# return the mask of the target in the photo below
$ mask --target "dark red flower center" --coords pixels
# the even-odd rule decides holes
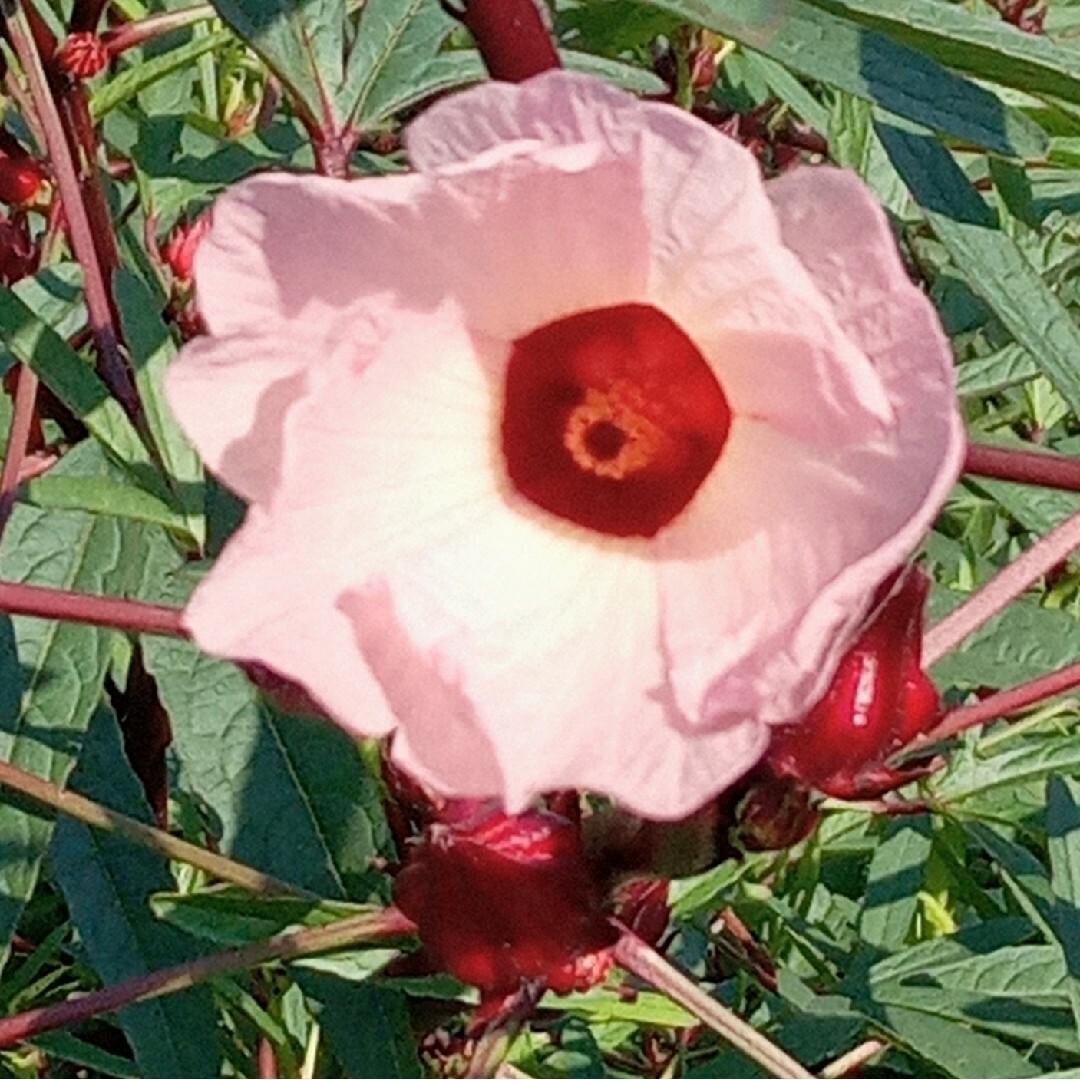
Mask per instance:
[[[573,314],[538,328],[514,342],[507,370],[500,441],[509,479],[520,493],[543,509],[582,526],[613,536],[653,536],[686,507],[720,456],[730,428],[731,412],[723,391],[707,361],[683,330],[658,309],[646,304],[627,304]]]

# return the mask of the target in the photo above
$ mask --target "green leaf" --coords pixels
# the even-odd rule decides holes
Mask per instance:
[[[381,878],[370,869],[371,858],[390,853],[391,843],[375,780],[365,769],[357,745],[342,731],[327,721],[284,715],[272,707],[236,666],[204,656],[188,642],[158,638],[145,641],[146,665],[155,679],[171,721],[181,786],[204,802],[216,815],[223,851],[274,876],[331,897],[366,901],[379,891]],[[171,592],[159,599],[176,603],[177,595]]]
[[[205,496],[203,468],[200,459],[178,424],[165,398],[164,379],[166,367],[178,350],[159,314],[161,302],[141,280],[123,267],[114,275],[113,288],[132,362],[136,384],[150,431],[167,472],[166,478],[175,495],[177,505],[183,514],[187,529],[199,548],[204,543],[206,528],[203,506]]]
[[[344,1068],[344,1075],[355,1077],[419,1077],[423,1075],[413,1036],[405,996],[399,992],[367,983],[351,984],[319,972],[297,970],[294,966],[295,977],[305,995],[333,1053]]]
[[[922,887],[932,843],[929,821],[921,819],[916,820],[894,819],[888,826],[885,838],[875,849],[868,872],[865,903],[860,918],[860,935],[868,944],[889,950],[898,950],[904,945],[918,907],[918,894]]]
[[[1022,346],[1012,343],[989,355],[966,360],[957,368],[957,389],[960,396],[979,396],[995,393],[1034,378],[1042,372],[1038,360]]]
[[[1017,111],[1007,108],[992,93],[945,69],[930,57],[893,41],[876,32],[816,8],[803,0],[654,0],[659,7],[732,38],[778,62],[793,71],[872,102],[897,116],[1008,157],[1041,158],[1048,148],[1042,130]]]
[[[334,901],[315,901],[282,897],[252,896],[249,892],[233,886],[218,886],[191,893],[160,892],[151,899],[154,914],[193,935],[221,945],[242,945],[264,940],[293,926],[322,926],[346,917],[377,910],[373,907]]]
[[[1018,684],[1072,662],[1080,652],[1080,623],[1068,612],[1042,607],[1033,600],[1022,598],[1012,604],[999,616],[972,636],[962,645],[936,664],[932,668],[934,679],[944,686],[960,684],[1001,688]]]
[[[50,851],[50,861],[87,955],[107,986],[195,959],[200,954],[189,937],[154,918],[147,903],[152,892],[176,887],[166,859],[123,838],[63,817],[57,824]],[[204,985],[121,1010],[119,1018],[144,1076],[221,1076],[222,1050],[217,1034],[217,1016],[210,990]],[[139,784],[124,755],[118,727],[112,715],[102,710],[88,733],[82,757],[70,780],[72,788],[110,808],[145,821],[153,820]]]
[[[285,87],[305,122],[314,129],[334,133],[342,131],[344,115],[340,110],[335,93],[342,81],[346,51],[347,16],[345,0],[212,0],[215,11],[260,56]]]
[[[403,99],[421,100],[435,90],[426,88],[417,96],[420,89],[431,86],[428,68],[455,23],[435,0],[367,0],[363,8],[358,33],[344,73],[344,83],[338,95],[339,109],[347,123],[363,128],[383,120],[399,110]]]
[[[6,761],[63,786],[79,755],[84,732],[99,703],[110,655],[112,632],[74,623],[15,617],[13,643],[6,619],[1,623],[0,660],[6,677],[0,683],[0,753]],[[5,531],[0,556],[0,579],[99,594],[127,595],[137,588],[144,570],[145,533],[140,527],[81,512],[51,511],[16,505]],[[52,820],[0,803],[0,847],[8,854],[0,863],[0,954],[2,958],[21,912],[36,883],[39,862],[52,834]],[[89,440],[77,447],[53,468],[57,475],[95,478],[109,475],[100,448]],[[17,652],[18,672],[12,672],[11,644]]]
[[[127,416],[89,365],[54,330],[39,319],[29,307],[10,290],[0,287],[0,339],[17,358],[31,367],[41,379],[102,444],[117,462],[129,469],[143,487],[160,498],[169,499],[169,492],[146,448]]]
[[[1023,33],[997,17],[976,17],[963,7],[926,0],[892,0],[886,5],[877,0],[807,0],[825,11],[851,18],[929,56],[949,68],[967,73],[981,80],[994,82],[1041,96],[1080,104],[1080,57],[1075,51],[1059,46],[1046,36]]]
[[[956,804],[1003,789],[1013,798],[1022,785],[1045,781],[1049,776],[1057,774],[1074,775],[1080,772],[1080,732],[1070,731],[1063,733],[1054,733],[1046,737],[1025,739],[1018,745],[1003,744],[1003,748],[991,753],[979,751],[978,746],[967,745],[952,756],[945,775],[930,782],[934,799]]]
[[[159,525],[185,537],[190,545],[196,542],[188,530],[188,521],[168,504],[138,487],[108,478],[87,478],[58,475],[52,472],[32,480],[24,487],[21,498],[26,504],[43,509],[72,509]]]
[[[1067,971],[1066,988],[1076,1027],[1080,1029],[1080,784],[1068,777],[1051,776],[1048,782],[1046,816],[1051,874],[1051,886],[1056,900],[1051,909],[1050,922],[1056,932]]]
[[[1012,239],[998,230],[994,216],[949,153],[932,138],[880,122],[875,128],[898,172],[923,210],[927,220],[976,294],[982,297],[1019,344],[1032,355],[1075,412],[1080,412],[1080,331],[1067,308]]]
[[[221,50],[234,38],[231,32],[219,29],[210,33],[197,36],[185,44],[155,56],[143,58],[128,65],[94,89],[90,101],[91,116],[97,124],[113,110],[136,97],[140,92],[175,72],[185,70],[201,56]]]

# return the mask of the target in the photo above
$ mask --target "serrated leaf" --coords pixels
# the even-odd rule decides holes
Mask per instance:
[[[1080,331],[1069,311],[1010,236],[1001,233],[990,210],[949,153],[932,138],[880,122],[875,127],[897,171],[921,207],[929,223],[974,292],[983,298],[1020,346],[1027,349],[1076,413],[1080,411]]]
[[[878,33],[818,9],[803,0],[656,0],[657,6],[734,39],[801,74],[874,103],[897,116],[1007,156],[1038,159],[1046,153],[1046,141],[1040,129],[1019,112],[1006,107],[988,91],[949,71],[926,55],[899,44]]]
[[[115,834],[95,830],[70,818],[58,821],[50,850],[51,864],[86,952],[106,986],[195,959],[199,954],[190,938],[154,918],[147,903],[152,892],[176,886],[164,858]],[[200,986],[123,1009],[118,1016],[144,1076],[220,1076],[223,1054],[217,1034],[217,1015],[209,988]],[[111,713],[99,712],[87,736],[81,761],[71,776],[72,788],[114,810],[149,822],[152,818],[139,784],[124,754],[117,725]]]
[[[236,887],[226,886],[206,889],[193,893],[160,892],[151,899],[151,907],[156,916],[194,935],[221,945],[242,945],[266,939],[292,926],[322,926],[340,919],[376,909],[369,906],[330,901],[315,901],[297,898],[256,896]]]
[[[1020,345],[1013,343],[989,355],[966,360],[957,367],[957,391],[960,396],[979,396],[995,393],[1034,378],[1042,372],[1035,357]]]
[[[885,838],[875,849],[868,872],[865,900],[859,923],[860,936],[869,944],[887,950],[897,950],[904,945],[918,907],[918,893],[922,888],[932,844],[929,821],[921,819],[915,820],[894,819],[888,826]]]
[[[141,485],[157,497],[167,500],[171,497],[162,478],[130,420],[89,365],[50,327],[41,321],[27,305],[10,290],[0,287],[0,340],[21,361],[33,369],[42,381],[87,428],[110,453],[116,461],[131,471]]]
[[[339,107],[346,122],[361,128],[377,123],[397,111],[404,94],[419,100],[433,91],[428,90],[418,99],[415,88],[430,83],[426,68],[435,58],[443,41],[454,26],[454,22],[435,0],[367,0],[363,8],[357,37],[348,59],[342,87],[338,94]]]
[[[201,547],[205,539],[206,526],[203,505],[205,497],[203,466],[195,450],[181,429],[165,399],[164,376],[168,363],[176,354],[177,348],[158,312],[161,304],[146,285],[132,273],[122,268],[114,275],[113,288],[130,354],[137,389],[157,451],[167,471],[166,477],[196,548]]]
[[[180,784],[212,809],[221,830],[223,851],[280,878],[332,898],[369,899],[381,880],[370,868],[371,858],[389,853],[391,843],[376,784],[363,765],[358,748],[344,732],[325,721],[284,715],[271,706],[236,666],[204,656],[188,642],[158,638],[145,642],[146,665],[157,683],[173,727],[173,749],[181,771]],[[161,600],[174,603],[179,597],[169,593]]]
[[[89,513],[104,515],[159,525],[185,537],[189,544],[197,543],[188,530],[188,520],[171,506],[140,488],[108,478],[86,478],[58,475],[52,471],[25,484],[20,499],[28,505],[43,509],[84,510]]]
[[[934,58],[947,67],[970,74],[978,78],[1054,99],[1080,103],[1080,59],[1074,51],[1059,46],[1047,36],[1024,33],[999,18],[976,17],[963,7],[926,0],[891,0],[887,5],[875,0],[808,0],[812,4],[830,12],[852,18]]]
[[[213,0],[213,6],[221,17],[263,60],[287,90],[297,110],[311,128],[332,134],[342,131],[344,116],[340,111],[335,92],[342,82],[347,43],[346,38],[347,21],[345,0]]]
[[[872,1016],[915,1054],[953,1077],[1016,1078],[1038,1076],[1042,1071],[1024,1056],[1005,1043],[989,1035],[978,1032],[963,1024],[935,1015],[899,1005],[883,1004],[873,1009]]]
[[[1000,688],[1018,684],[1072,662],[1080,652],[1080,622],[1067,612],[1043,607],[1033,600],[1023,598],[1014,602],[1000,615],[935,665],[932,670],[935,680],[944,686],[960,684]],[[935,607],[942,602],[935,599]]]
[[[973,490],[985,492],[1025,529],[1040,535],[1047,533],[1062,523],[1080,508],[1080,497],[1074,493],[980,477],[967,480]]]
[[[953,754],[947,773],[931,782],[932,795],[937,800],[953,804],[1004,789],[1017,789],[1034,782],[1041,783],[1054,774],[1074,775],[1080,772],[1080,733],[1076,730],[1038,738],[1030,738],[1017,745],[1007,745],[990,753],[980,753],[977,746],[967,746]]]
[[[423,1075],[413,1036],[405,996],[397,991],[365,983],[349,984],[321,972],[294,970],[297,979],[334,1055],[342,1065],[346,1076],[375,1076],[388,1078],[419,1077]]]
[[[23,617],[11,619],[20,672],[0,693],[0,753],[6,761],[62,786],[78,758],[86,726],[99,703],[110,654],[111,632],[89,626]],[[0,550],[0,579],[99,594],[125,595],[137,588],[145,568],[143,546],[146,537],[141,527],[79,512],[46,511],[17,504],[8,523]],[[0,863],[0,958],[4,955],[20,913],[36,882],[39,864],[53,830],[52,821],[0,803],[0,846],[9,854]],[[58,475],[100,477],[109,474],[99,446],[89,441],[77,447],[54,467]]]
[[[1046,817],[1051,875],[1051,885],[1055,900],[1050,910],[1050,922],[1056,933],[1067,974],[1065,984],[1076,1027],[1080,1029],[1080,784],[1068,777],[1051,776],[1047,785],[1047,802]]]

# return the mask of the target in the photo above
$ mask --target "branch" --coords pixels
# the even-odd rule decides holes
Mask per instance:
[[[366,943],[382,942],[407,936],[415,932],[415,925],[395,908],[391,907],[380,911],[353,916],[322,927],[287,932],[242,948],[233,949],[125,981],[114,986],[60,1003],[32,1010],[0,1020],[0,1048],[8,1048],[19,1042],[62,1027],[83,1022],[103,1013],[111,1013],[130,1005],[180,991],[211,978],[243,971],[272,961],[285,960]]]
[[[39,586],[10,582],[0,582],[0,613],[64,620],[112,628],[135,633],[149,633],[167,636],[187,637],[188,633],[182,624],[182,613],[180,609],[118,598],[95,596]]]
[[[616,962],[685,1008],[774,1077],[812,1078],[812,1074],[797,1061],[708,994],[641,939],[628,930],[616,923],[621,934],[614,951]]]
[[[1001,611],[1032,584],[1080,547],[1080,512],[1071,517],[1036,543],[999,573],[952,612],[925,633],[923,648],[923,665],[928,668],[954,649],[965,639]]]
[[[944,740],[972,727],[978,726],[1023,710],[1080,685],[1080,661],[1017,686],[991,695],[973,704],[959,707],[947,713],[938,724],[905,749],[916,748],[921,745]]]
[[[16,378],[12,420],[8,435],[0,478],[0,535],[1,537],[15,502],[36,417],[36,402],[39,379],[34,371],[25,365],[18,365],[14,373]]]
[[[168,858],[192,865],[217,879],[235,884],[256,894],[318,899],[313,893],[294,887],[271,876],[221,855],[209,851],[131,817],[105,807],[71,791],[66,791],[52,783],[0,760],[0,785],[19,792],[39,804],[52,808],[89,826],[119,835]]]
[[[1069,491],[1080,492],[1080,461],[1061,455],[1048,452],[1022,450],[975,444],[969,444],[964,465],[964,472],[968,474]]]

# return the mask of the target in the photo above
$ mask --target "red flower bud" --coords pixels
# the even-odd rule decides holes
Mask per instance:
[[[485,1001],[515,993],[526,981],[541,981],[558,993],[587,987],[604,978],[611,958],[600,954],[614,942],[615,934],[602,913],[584,860],[579,833],[568,821],[547,811],[530,811],[516,817],[467,803],[472,815],[457,815],[454,823],[433,825],[411,853],[395,884],[395,904],[417,924],[426,956],[434,965],[479,988]]]
[[[884,766],[885,759],[920,733],[929,730],[941,714],[937,691],[920,666],[924,605],[930,582],[923,572],[912,568],[882,600],[861,635],[842,660],[827,693],[802,721],[777,730],[765,760],[775,773],[840,798],[875,796],[902,783],[904,776]]]
[[[162,257],[178,281],[184,284],[190,283],[194,275],[194,259],[200,243],[212,226],[211,212],[205,212],[193,221],[176,225],[162,251]]]
[[[68,35],[56,56],[56,62],[61,71],[77,80],[84,80],[94,77],[107,67],[110,57],[108,48],[99,36],[90,31],[77,31]]]
[[[0,200],[14,207],[27,208],[37,203],[48,184],[48,174],[43,164],[28,155],[19,157],[0,155]]]
[[[787,777],[777,777],[768,768],[755,770],[748,779],[748,789],[736,808],[737,823],[733,837],[741,847],[748,851],[777,851],[792,848],[811,834],[818,824],[819,813],[812,805],[810,791]]]

